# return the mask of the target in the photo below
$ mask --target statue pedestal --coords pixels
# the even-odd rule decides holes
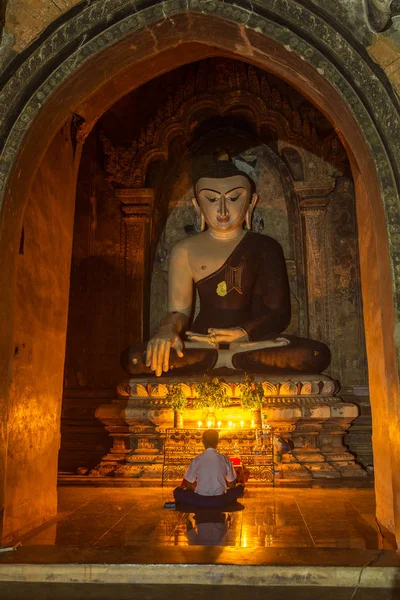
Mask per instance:
[[[262,422],[272,426],[275,433],[288,440],[292,447],[292,453],[283,455],[281,462],[276,465],[277,483],[302,482],[323,479],[366,478],[367,474],[343,444],[343,438],[352,422],[358,415],[358,409],[356,405],[342,401],[336,394],[338,390],[337,383],[325,375],[292,374],[283,376],[274,375],[254,377],[264,385],[265,401],[261,413]],[[164,459],[164,441],[167,429],[174,427],[174,414],[166,399],[168,383],[177,382],[176,377],[158,379],[154,377],[145,379],[125,379],[118,387],[118,397],[110,404],[100,406],[95,415],[104,424],[112,439],[112,448],[97,467],[90,472],[89,476],[127,477],[136,479],[144,484],[160,484]],[[216,418],[222,428],[237,429],[256,426],[253,413],[241,407],[239,396],[240,375],[224,377],[224,386],[230,401],[229,406],[216,410]],[[199,379],[186,377],[183,386],[188,403],[182,414],[184,427],[193,429],[199,427],[199,422],[206,427],[207,410],[194,408],[195,392],[194,388]]]

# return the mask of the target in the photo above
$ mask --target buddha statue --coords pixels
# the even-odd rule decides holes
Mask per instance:
[[[131,376],[155,375],[160,377],[173,369],[173,374],[195,375],[230,369],[254,374],[263,373],[289,373],[293,372],[320,373],[330,364],[330,350],[323,344],[313,340],[283,334],[290,322],[290,294],[286,266],[281,245],[273,238],[250,231],[252,215],[258,199],[253,180],[229,161],[215,161],[195,179],[193,204],[201,223],[201,232],[182,240],[173,247],[169,263],[168,294],[168,312],[159,329],[148,343],[129,347],[122,354],[122,365]],[[195,288],[200,297],[200,312],[190,326]]]

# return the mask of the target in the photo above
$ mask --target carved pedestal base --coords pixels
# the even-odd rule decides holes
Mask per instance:
[[[327,479],[363,478],[367,476],[365,470],[355,462],[354,457],[343,444],[343,439],[352,422],[358,415],[358,407],[336,396],[337,384],[328,377],[321,375],[293,375],[288,377],[269,376],[267,381],[261,377],[265,394],[265,401],[261,412],[262,422],[271,425],[275,433],[288,440],[292,448],[292,453],[283,455],[282,462],[276,464],[280,482],[307,481]],[[110,404],[100,406],[95,414],[105,426],[112,439],[112,448],[97,467],[90,472],[89,476],[104,476],[136,478],[141,481],[152,481],[156,484],[161,483],[166,429],[174,427],[174,413],[165,398],[169,381],[152,379],[152,381],[124,380],[118,388],[118,397]],[[240,406],[238,380],[226,376],[224,385],[231,405],[217,411],[216,418],[221,427],[237,428],[254,426],[254,414]],[[183,423],[186,428],[197,428],[200,421],[205,424],[206,412],[193,406],[195,398],[195,381],[188,378],[183,385],[187,400],[187,406],[183,413]]]

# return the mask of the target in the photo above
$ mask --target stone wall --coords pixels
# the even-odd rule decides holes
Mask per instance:
[[[16,318],[14,330],[12,376],[8,420],[8,453],[5,473],[6,489],[4,505],[3,539],[11,534],[22,533],[54,516],[57,511],[57,495],[55,485],[57,475],[62,389],[62,373],[65,356],[65,334],[67,319],[72,220],[73,220],[75,179],[72,167],[72,149],[67,126],[55,139],[34,181],[29,202],[24,215],[18,259],[16,298]]]
[[[16,53],[23,51],[32,41],[40,35],[45,28],[57,19],[72,7],[80,3],[82,0],[5,0],[3,8],[5,27],[9,35],[13,36],[12,50]]]
[[[119,378],[123,373],[119,366],[119,357],[123,343],[120,337],[119,316],[120,308],[120,207],[113,191],[106,184],[104,172],[99,161],[97,142],[97,136],[93,135],[88,139],[82,157],[78,179],[71,272],[71,279],[65,375],[65,389],[114,389]]]

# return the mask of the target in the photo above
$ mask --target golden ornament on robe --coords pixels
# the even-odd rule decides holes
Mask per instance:
[[[219,296],[223,297],[227,295],[227,286],[226,281],[222,281],[217,285],[216,292]]]

